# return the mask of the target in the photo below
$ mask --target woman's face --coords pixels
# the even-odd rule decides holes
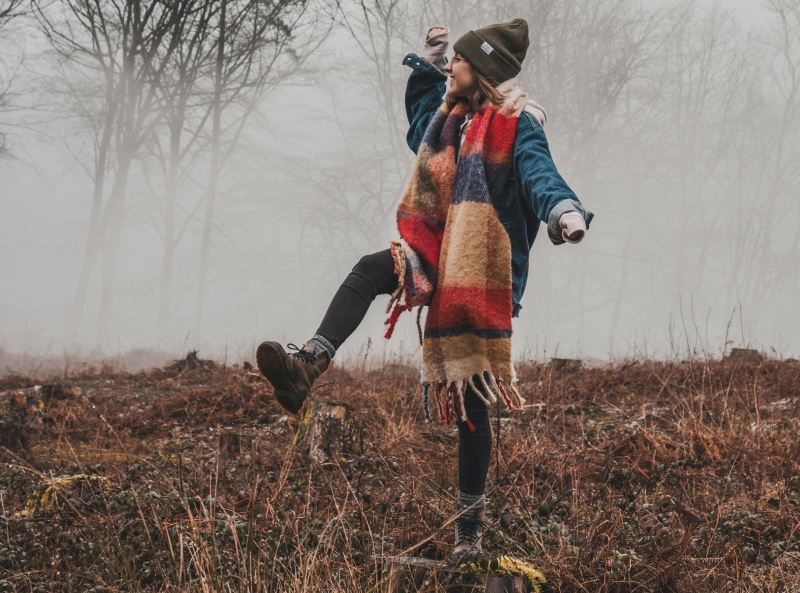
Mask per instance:
[[[471,66],[459,53],[455,53],[453,59],[444,67],[444,71],[448,73],[450,77],[450,83],[448,93],[453,96],[462,97],[468,97],[472,91],[476,83],[476,79]]]

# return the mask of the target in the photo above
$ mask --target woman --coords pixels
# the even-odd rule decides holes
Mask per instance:
[[[585,209],[554,166],[542,127],[546,112],[517,87],[516,80],[529,45],[527,21],[517,19],[467,32],[454,45],[454,58],[448,63],[444,57],[449,44],[447,28],[430,28],[422,54],[408,54],[403,62],[412,68],[406,91],[406,108],[410,126],[406,140],[418,157],[397,213],[400,238],[388,249],[361,258],[336,293],[315,335],[300,349],[288,355],[278,342],[263,342],[257,350],[258,367],[272,384],[278,402],[291,413],[298,412],[318,376],[326,370],[336,351],[360,323],[377,294],[391,294],[388,339],[400,314],[416,306],[428,306],[423,343],[423,404],[427,421],[429,398],[434,398],[444,423],[457,422],[459,434],[459,517],[456,522],[455,556],[480,552],[492,435],[487,404],[502,398],[510,410],[522,404],[511,359],[511,318],[519,315],[520,302],[527,279],[529,254],[541,220],[547,222],[549,238],[555,244],[580,242],[593,216]]]

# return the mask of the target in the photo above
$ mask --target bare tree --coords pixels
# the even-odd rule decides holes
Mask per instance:
[[[767,5],[773,16],[771,34],[767,38],[775,59],[770,77],[777,92],[778,102],[776,106],[777,126],[771,144],[771,165],[768,170],[770,181],[757,230],[758,240],[760,244],[760,258],[754,270],[752,288],[754,302],[775,291],[774,278],[768,279],[764,276],[772,269],[780,277],[787,271],[784,265],[769,265],[778,262],[794,261],[793,272],[799,271],[796,265],[800,244],[796,223],[800,221],[800,210],[797,203],[798,188],[800,188],[800,126],[797,119],[800,114],[800,3],[796,0],[771,0]],[[775,222],[774,213],[794,211],[794,231],[791,246],[787,251],[775,250],[773,246],[780,243],[776,238],[781,236],[781,231],[792,231]]]
[[[19,65],[15,66],[5,63],[5,56],[0,56],[0,116],[7,113],[11,109],[12,97],[12,84],[16,76]],[[0,0],[0,35],[6,37],[11,21],[25,13],[26,0]],[[4,126],[0,126],[0,156],[7,152],[6,145],[6,136],[3,130]]]
[[[220,180],[223,169],[237,148],[251,116],[267,94],[288,77],[297,73],[305,62],[324,41],[330,28],[325,17],[323,4],[312,5],[306,0],[275,0],[268,2],[257,0],[221,0],[221,7],[214,26],[213,60],[208,61],[214,66],[208,79],[210,98],[210,153],[207,188],[203,197],[204,205],[193,327],[196,335],[201,336],[209,270],[212,239]]]
[[[84,128],[90,130],[94,151],[88,168],[94,183],[94,194],[82,267],[69,316],[69,332],[74,333],[80,326],[96,261],[103,255],[98,333],[102,337],[109,329],[126,202],[134,161],[142,162],[145,171],[160,167],[164,176],[163,227],[164,248],[157,324],[162,335],[168,327],[172,304],[173,269],[176,246],[203,211],[194,326],[200,331],[207,279],[220,173],[235,149],[251,115],[267,92],[296,71],[325,37],[325,27],[317,26],[322,20],[309,0],[189,0],[173,3],[156,0],[68,0],[36,6],[39,24],[55,51],[64,74],[58,91],[69,99]],[[180,223],[176,224],[176,197],[185,182],[198,183],[194,167],[200,164],[206,178],[205,186]]]
[[[605,135],[611,137],[614,145],[612,162],[606,162],[605,170],[619,171],[616,175],[600,175],[602,184],[610,184],[619,202],[614,215],[618,217],[618,234],[622,239],[617,252],[611,257],[614,273],[609,275],[616,281],[615,289],[605,292],[612,307],[609,330],[609,351],[613,352],[623,308],[630,304],[629,282],[634,272],[643,270],[648,256],[636,247],[648,238],[643,236],[640,224],[653,204],[648,198],[652,186],[663,182],[658,165],[665,160],[669,145],[661,141],[670,124],[664,116],[664,98],[669,96],[672,80],[666,76],[653,76],[652,72],[663,71],[665,61],[670,59],[666,50],[677,28],[682,27],[690,11],[662,9],[646,16],[645,22],[652,23],[653,16],[660,26],[652,30],[639,49],[644,55],[639,57],[644,63],[639,76],[633,77],[622,93],[616,111],[607,123],[613,131],[606,130]],[[636,291],[638,299],[644,297]]]
[[[91,275],[98,256],[102,253],[101,302],[97,334],[104,336],[109,325],[128,185],[131,166],[153,131],[164,119],[157,91],[161,77],[183,32],[181,24],[185,15],[194,11],[197,3],[191,0],[171,4],[142,0],[66,0],[62,3],[39,6],[37,14],[41,28],[55,50],[64,68],[65,89],[92,133],[94,154],[90,168],[94,184],[94,193],[84,257],[75,297],[69,312],[70,331],[77,331],[82,319]]]
[[[727,242],[730,271],[727,284],[728,307],[742,302],[756,319],[762,315],[763,303],[779,295],[782,284],[788,290],[787,279],[794,278],[788,291],[782,297],[792,299],[798,283],[800,247],[800,208],[796,200],[800,187],[800,72],[800,3],[795,0],[772,0],[766,4],[771,17],[758,37],[758,43],[753,53],[761,57],[758,74],[754,76],[745,96],[743,136],[733,146],[735,153],[732,169],[736,182],[730,194],[741,215],[731,220],[732,232]]]
[[[189,204],[189,211],[181,221],[177,221],[179,193],[186,184],[191,184],[196,194],[196,181],[193,174],[195,165],[202,160],[203,151],[208,147],[206,128],[212,111],[211,102],[202,88],[203,79],[208,76],[210,52],[213,41],[212,21],[220,10],[217,2],[201,2],[196,10],[190,13],[182,27],[183,33],[172,55],[172,61],[163,76],[158,90],[164,110],[165,126],[154,131],[149,146],[150,154],[143,162],[149,193],[163,198],[157,202],[162,220],[157,226],[161,233],[163,248],[156,326],[157,335],[164,338],[168,333],[173,307],[174,266],[176,249],[197,213],[198,208]],[[151,170],[161,172],[163,189],[156,188]]]

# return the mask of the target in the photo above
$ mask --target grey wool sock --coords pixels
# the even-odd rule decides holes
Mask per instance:
[[[486,504],[486,500],[484,494],[476,495],[472,495],[459,491],[457,500],[459,509],[463,509],[471,507],[473,511],[479,511],[485,508]]]
[[[321,353],[327,353],[329,360],[332,360],[336,352],[336,348],[323,336],[319,334],[315,334],[304,346],[303,349],[311,353],[316,357]]]

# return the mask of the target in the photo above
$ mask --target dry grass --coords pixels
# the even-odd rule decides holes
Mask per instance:
[[[239,368],[206,365],[193,369],[164,368],[130,375],[109,369],[87,370],[57,380],[73,389],[30,391],[34,381],[24,376],[0,377],[3,412],[0,430],[0,591],[348,591],[380,591],[379,574],[385,558],[435,536],[413,553],[433,558],[446,557],[452,535],[449,525],[456,486],[455,429],[423,425],[415,371],[396,364],[378,372],[331,370],[317,396],[346,400],[364,424],[365,438],[362,452],[320,466],[292,446],[296,422],[274,405],[268,385]],[[520,367],[521,390],[529,402],[523,411],[493,419],[501,428],[489,484],[491,529],[485,547],[529,559],[545,572],[554,591],[800,591],[800,363],[768,361],[757,363],[698,361],[669,363],[643,362],[560,373],[540,364]],[[41,495],[54,475],[94,475],[58,492],[54,506],[24,510],[28,499]],[[242,436],[242,450],[218,447],[226,426]]]

